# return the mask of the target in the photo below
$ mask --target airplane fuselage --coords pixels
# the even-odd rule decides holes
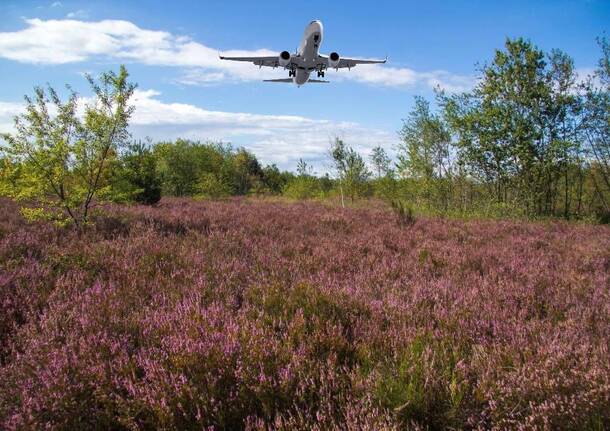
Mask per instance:
[[[301,42],[299,46],[297,54],[301,57],[302,63],[296,68],[293,80],[294,83],[299,86],[305,84],[309,79],[311,73],[315,70],[318,63],[319,49],[321,45],[323,37],[323,27],[321,22],[317,20],[313,20],[306,28]]]

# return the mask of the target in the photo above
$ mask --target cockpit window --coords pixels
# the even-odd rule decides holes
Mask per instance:
[[[310,25],[315,23],[318,21],[314,20],[310,22]]]

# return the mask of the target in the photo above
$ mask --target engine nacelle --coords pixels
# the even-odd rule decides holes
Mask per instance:
[[[340,61],[340,57],[338,53],[334,52],[331,52],[328,58],[328,67],[330,68],[334,68],[338,67]]]
[[[279,60],[278,62],[280,66],[284,67],[288,65],[290,63],[291,57],[290,53],[287,51],[282,51],[279,56]]]

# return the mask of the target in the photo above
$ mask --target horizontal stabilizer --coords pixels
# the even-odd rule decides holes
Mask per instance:
[[[267,82],[286,83],[292,83],[294,79],[290,78],[283,78],[281,79],[275,79],[263,80],[263,82]],[[306,82],[309,83],[329,83],[329,81],[323,80],[310,79]]]

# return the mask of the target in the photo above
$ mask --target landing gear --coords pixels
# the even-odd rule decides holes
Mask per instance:
[[[295,72],[294,70],[290,70],[289,73],[289,77],[293,77],[295,76]]]
[[[323,71],[318,71],[317,74],[318,78],[324,78],[325,74],[325,72]]]

